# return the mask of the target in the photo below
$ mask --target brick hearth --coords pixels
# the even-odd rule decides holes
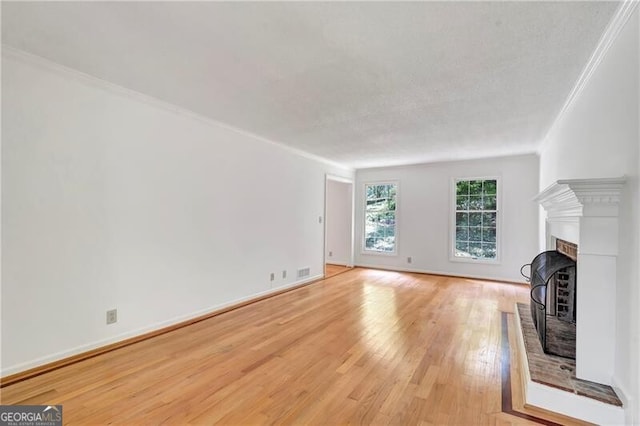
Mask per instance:
[[[614,391],[610,386],[579,379],[575,375],[576,364],[574,360],[544,353],[532,320],[529,306],[518,302],[517,307],[528,360],[529,373],[532,381],[616,406],[621,407],[622,403]]]

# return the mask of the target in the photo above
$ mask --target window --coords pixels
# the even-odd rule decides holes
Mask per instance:
[[[365,184],[365,239],[364,250],[385,253],[394,253],[396,248],[396,210],[397,188],[396,184],[384,183],[386,184]]]
[[[498,228],[498,179],[455,180],[455,223],[454,238],[455,244],[454,257],[458,259],[483,260],[493,261],[497,260],[498,246],[497,232]]]

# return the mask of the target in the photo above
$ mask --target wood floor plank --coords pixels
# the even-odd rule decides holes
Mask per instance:
[[[0,397],[1,403],[62,404],[65,424],[349,424],[536,424],[501,411],[501,312],[513,312],[514,303],[528,301],[527,286],[468,279],[356,268],[318,282],[86,360],[5,387]],[[561,416],[525,408],[517,384],[513,388],[514,408],[564,424],[581,424]],[[514,380],[521,380],[518,371],[513,371]],[[517,366],[517,356],[512,352],[512,363]]]
[[[327,263],[326,265],[325,263],[325,278],[329,278],[347,271],[351,269],[351,268],[341,265],[331,264]]]

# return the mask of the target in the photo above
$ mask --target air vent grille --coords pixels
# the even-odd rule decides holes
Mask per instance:
[[[309,276],[310,274],[310,269],[311,268],[308,267],[304,268],[298,269],[297,274],[297,278],[304,278]]]

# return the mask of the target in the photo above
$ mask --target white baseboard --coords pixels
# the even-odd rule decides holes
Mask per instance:
[[[629,396],[630,394],[626,387],[621,384],[619,379],[614,375],[612,379],[612,387],[622,402],[623,406],[627,408],[626,411],[627,415],[626,424],[638,424],[640,421],[640,419],[632,419],[632,409],[635,401]]]
[[[476,275],[461,274],[449,272],[428,270],[417,268],[410,268],[394,266],[363,264],[357,263],[359,264],[355,264],[356,267],[378,269],[401,272],[419,273],[426,274],[437,275],[470,279],[475,279],[489,281],[494,281],[518,284],[529,285],[526,282],[513,280],[512,278],[480,276]]]
[[[200,317],[208,315],[232,306],[246,302],[288,289],[293,289],[324,277],[321,275],[316,275],[296,282],[277,287],[245,297],[237,299],[183,315],[179,316],[144,327],[110,337],[72,348],[22,363],[7,367],[0,370],[0,376],[5,377],[47,364],[77,355],[131,338],[146,334],[164,328]]]

